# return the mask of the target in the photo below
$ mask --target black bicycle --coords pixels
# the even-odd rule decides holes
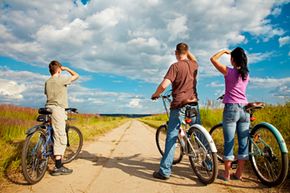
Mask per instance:
[[[281,134],[278,129],[269,123],[262,122],[254,126],[251,124],[249,132],[249,158],[253,169],[255,173],[261,182],[265,185],[270,187],[279,185],[283,183],[287,176],[288,172],[288,152],[286,144]],[[217,156],[219,161],[223,163],[224,144],[222,123],[220,123],[211,128],[210,133],[216,145],[218,152]],[[255,119],[254,112],[260,109],[264,108],[264,103],[260,102],[253,102],[255,103],[250,103],[245,107],[247,112],[250,114],[250,119],[252,123]],[[237,162],[237,158],[233,162],[235,165]],[[222,99],[222,96],[217,99]]]
[[[48,161],[50,156],[54,161],[53,144],[53,129],[51,123],[51,110],[47,108],[40,108],[38,111],[39,114],[37,118],[37,121],[42,123],[39,125],[37,125],[31,128],[26,131],[27,136],[26,137],[22,152],[22,157],[21,162],[23,174],[25,178],[30,184],[34,184],[38,182],[43,178],[46,171],[48,167]],[[66,124],[67,146],[61,163],[68,163],[75,159],[80,152],[83,144],[83,137],[81,131],[77,127],[69,125],[68,121]],[[67,108],[65,112],[72,113],[77,113],[77,109],[73,108]],[[68,118],[68,120],[73,120],[72,118]]]

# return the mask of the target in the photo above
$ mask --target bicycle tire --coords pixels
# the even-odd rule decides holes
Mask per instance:
[[[189,138],[189,140],[197,156],[190,155],[190,154],[194,154],[189,149],[189,158],[191,166],[194,172],[202,183],[207,185],[213,183],[217,176],[218,172],[218,164],[217,153],[212,151],[214,151],[210,145],[212,141],[212,139],[208,139],[201,129],[193,125],[191,127],[188,132]],[[188,147],[190,147],[190,144],[188,144]]]
[[[26,181],[31,184],[34,184],[40,181],[44,176],[48,166],[48,156],[46,157],[43,156],[43,148],[47,149],[45,150],[46,152],[49,148],[44,145],[46,141],[46,136],[45,131],[41,130],[43,129],[38,128],[32,133],[27,136],[22,150],[21,160],[22,172]],[[35,154],[31,151],[36,150]],[[30,149],[30,145],[32,145],[32,149]],[[32,169],[32,174],[30,170],[30,169]],[[35,178],[34,174],[36,174]]]
[[[224,139],[223,132],[222,123],[219,123],[211,128],[209,133],[210,133],[215,144],[217,149],[217,156],[218,160],[222,163],[224,163],[223,156],[224,158]],[[234,168],[237,166],[233,166],[237,164],[237,161],[236,156],[235,158],[232,162],[232,168]],[[235,141],[237,141],[237,139],[235,136]],[[234,143],[237,144],[237,142]]]
[[[251,132],[251,141],[249,147],[249,158],[253,167],[255,173],[261,182],[266,186],[271,187],[279,185],[283,183],[287,176],[288,170],[288,153],[283,153],[278,142],[282,139],[278,139],[271,129],[266,125],[257,125]],[[258,146],[263,152],[262,156],[255,152]],[[265,168],[262,168],[264,164]]]
[[[165,141],[167,130],[167,125],[161,125],[158,129],[157,127],[155,138],[157,147],[159,151],[162,156],[164,155],[165,145]],[[181,145],[180,144],[179,138],[177,138],[176,144],[176,148],[173,161],[173,165],[180,163],[183,157],[183,150]]]
[[[67,140],[67,146],[64,155],[62,159],[62,163],[64,164],[68,163],[77,158],[82,148],[83,144],[83,136],[81,132],[77,127],[73,126],[68,126],[67,128],[66,126]]]

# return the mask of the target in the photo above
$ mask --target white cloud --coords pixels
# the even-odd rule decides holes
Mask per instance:
[[[273,55],[273,53],[271,52],[265,52],[263,53],[247,53],[248,61],[249,64],[257,63],[261,61],[266,60],[272,57]]]
[[[131,100],[128,105],[129,107],[134,108],[142,108],[142,105],[140,103],[141,99],[135,98],[131,99]]]
[[[276,26],[271,25],[270,21],[265,18],[271,14],[278,14],[280,5],[285,2],[270,0],[266,2],[262,0],[252,1],[248,0],[242,1],[189,1],[186,6],[180,1],[163,1],[159,0],[141,1],[126,0],[117,2],[112,0],[90,1],[85,6],[78,1],[74,5],[73,1],[60,1],[52,0],[49,4],[38,1],[17,1],[13,0],[5,2],[9,8],[2,7],[0,22],[0,49],[1,55],[11,57],[17,60],[40,66],[47,65],[50,60],[55,59],[68,63],[74,67],[93,72],[103,72],[121,75],[150,82],[157,82],[161,80],[169,65],[174,61],[174,56],[170,53],[175,50],[175,45],[182,41],[188,42],[192,51],[200,59],[200,72],[202,76],[210,76],[214,74],[213,70],[207,70],[208,58],[220,48],[227,47],[248,41],[242,32],[252,33],[258,39],[266,40],[274,36],[284,34],[283,30]],[[255,55],[259,59],[264,59],[263,55]],[[260,61],[255,58],[251,61]]]
[[[278,39],[280,47],[281,47],[290,43],[290,36],[284,36],[286,37],[281,37]]]
[[[206,85],[206,86],[213,87],[224,87],[224,84],[223,83],[219,83],[219,82],[214,81],[212,82],[211,83]]]
[[[267,88],[274,88],[282,86],[290,83],[290,77],[284,78],[261,78],[253,77],[251,78],[250,79],[250,86],[253,87],[258,88],[256,87]]]
[[[25,91],[26,88],[25,85],[16,83],[15,81],[11,81],[4,79],[0,79],[0,95],[1,99],[2,97],[7,100],[8,99],[13,99],[11,100],[18,99],[22,99],[23,97],[22,92]]]

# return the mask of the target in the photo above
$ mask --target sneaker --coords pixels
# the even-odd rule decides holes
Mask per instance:
[[[164,176],[161,174],[159,173],[161,172],[156,172],[156,171],[153,173],[153,177],[158,179],[165,180],[169,179],[169,177]]]
[[[69,169],[63,166],[61,168],[57,168],[55,167],[51,173],[52,176],[65,175],[71,174],[73,171],[72,169]]]

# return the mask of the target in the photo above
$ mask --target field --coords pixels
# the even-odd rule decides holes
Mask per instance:
[[[19,169],[22,149],[25,138],[25,131],[29,128],[39,123],[35,121],[37,117],[37,109],[27,108],[15,106],[7,105],[0,105],[0,146],[2,150],[0,157],[0,183],[11,173],[19,173]],[[102,117],[91,114],[76,114],[71,117],[76,119],[71,121],[71,125],[77,126],[82,132],[85,140],[88,140],[94,137],[102,134],[116,127],[122,123],[126,121],[126,119],[121,117]],[[1,190],[1,184],[0,187]]]

